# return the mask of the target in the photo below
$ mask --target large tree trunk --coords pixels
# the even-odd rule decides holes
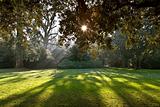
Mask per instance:
[[[15,67],[18,68],[23,68],[24,67],[23,60],[23,52],[22,48],[18,43],[16,46],[16,63]]]
[[[23,62],[24,58],[23,53],[24,55],[23,50],[24,50],[22,44],[22,34],[20,30],[22,29],[20,28],[18,28],[17,31],[16,44],[16,63],[15,67],[18,68],[23,68],[24,67],[24,63]]]
[[[142,66],[143,56],[142,54],[139,56],[138,65],[139,70]]]
[[[125,67],[123,68],[128,67],[128,59],[124,56],[123,55],[122,63],[122,67]]]
[[[141,67],[141,56],[137,56],[136,54],[135,66],[135,69],[140,69]]]

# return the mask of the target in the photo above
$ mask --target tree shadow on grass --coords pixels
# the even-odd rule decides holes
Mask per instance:
[[[131,107],[156,107],[154,106],[159,107],[160,105],[160,101],[150,95],[142,90],[137,88],[133,86],[129,86],[128,83],[124,83],[117,81],[113,79],[112,80],[113,85],[110,85],[111,89],[115,91],[113,92],[116,92],[118,96],[119,96]],[[135,83],[137,84],[139,83],[133,82],[131,83]],[[159,92],[158,90],[155,91]]]
[[[9,84],[21,82],[30,78],[39,78],[43,76],[44,75],[45,77],[46,75],[45,76],[46,73],[46,72],[42,70],[38,70],[34,71],[30,72],[31,71],[25,72],[27,71],[23,72],[22,71],[20,72],[16,72],[18,71],[13,72],[15,71],[9,72],[2,72],[4,73],[0,75],[0,82],[1,80],[0,85],[8,84],[9,86]]]
[[[93,87],[96,88],[96,92],[94,89],[94,92],[91,93],[86,90],[89,90],[88,86],[86,86],[86,83],[82,83],[82,81],[76,79],[77,75],[73,73],[73,74],[59,73],[55,74],[60,76],[55,76],[54,78],[47,82],[39,86],[22,93],[17,95],[17,94],[8,97],[8,98],[0,100],[0,105],[5,106],[18,106],[22,107],[29,106],[27,107],[33,106],[37,107],[35,106],[39,105],[47,107],[60,106],[65,106],[70,107],[78,105],[81,107],[84,106],[93,107],[97,107],[102,106],[102,102],[100,102],[101,98],[100,99],[97,92],[98,90],[98,89],[93,83]],[[39,100],[38,100],[40,95],[44,92],[48,90],[49,87],[51,87],[52,91],[49,96],[44,98],[42,102]]]
[[[0,76],[0,79],[5,79],[17,76],[16,74],[12,74],[14,75],[10,75]]]
[[[94,71],[90,70],[82,71],[84,72],[73,70],[75,71],[69,70],[63,70],[63,72],[57,72],[52,78],[52,79],[38,86],[24,92],[20,94],[16,94],[4,99],[0,100],[0,105],[4,106],[23,107],[35,107],[39,106],[46,107],[105,107],[110,105],[108,101],[108,103],[104,102],[104,100],[100,91],[102,88],[109,89],[116,93],[117,97],[117,99],[121,99],[122,103],[123,101],[123,106],[130,107],[159,107],[160,105],[160,101],[146,92],[153,90],[157,92],[160,92],[160,90],[158,90],[148,86],[143,85],[144,82],[150,84],[157,86],[158,84],[156,80],[154,82],[150,81],[140,81],[143,80],[143,75],[136,77],[131,77],[129,73],[127,72],[122,74],[117,72],[111,71],[110,73],[99,70]],[[130,85],[130,83],[137,84],[141,86],[143,90],[140,89],[132,85]],[[120,78],[126,81],[120,81],[116,78]],[[111,96],[107,96],[111,99],[113,97]],[[112,106],[114,107],[114,103],[112,103],[113,105]],[[100,84],[102,85],[97,85]]]
[[[0,69],[0,73],[8,73],[21,72],[27,72],[31,70],[31,69],[24,68],[18,69],[14,68],[16,69],[11,68],[13,69]]]
[[[154,94],[159,94],[159,98],[160,96],[160,86],[158,90],[152,87],[145,85],[145,83],[155,86],[159,87],[160,85],[157,80],[153,80],[149,81],[149,80],[150,79],[146,80],[145,76],[140,74],[141,76],[136,77],[133,78],[129,76],[125,75],[121,75],[121,73],[120,72],[115,75],[109,75],[104,72],[100,74],[103,79],[103,77],[102,75],[108,76],[111,80],[112,84],[107,84],[118,96],[122,98],[125,103],[130,107],[160,107],[160,99],[158,99],[152,96],[153,95],[149,93],[152,92],[154,92]],[[123,81],[124,80],[126,81]]]

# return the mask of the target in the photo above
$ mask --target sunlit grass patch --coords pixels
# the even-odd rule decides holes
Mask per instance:
[[[61,106],[70,107],[128,107],[132,106],[137,107],[147,107],[145,106],[154,107],[160,107],[160,70],[144,70],[122,69],[114,68],[112,69],[70,69],[58,70],[54,69],[38,70],[25,70],[7,69],[8,70],[0,69],[0,107],[31,107],[57,107]]]

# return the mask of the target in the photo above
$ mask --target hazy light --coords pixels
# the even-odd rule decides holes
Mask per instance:
[[[82,25],[81,29],[83,30],[81,31],[86,31],[87,30],[87,26],[86,25]]]
[[[109,32],[108,37],[112,37],[112,36]]]

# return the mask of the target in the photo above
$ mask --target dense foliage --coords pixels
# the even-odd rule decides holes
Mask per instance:
[[[77,39],[76,43],[79,44],[82,49],[82,50],[87,49],[89,48],[91,44],[97,43],[100,47],[107,47],[111,48],[111,39],[109,38],[109,34],[114,32],[115,30],[120,29],[121,29],[124,34],[128,36],[128,39],[132,42],[136,41],[134,40],[134,36],[138,29],[142,27],[143,27],[143,20],[146,19],[153,25],[157,25],[157,29],[159,29],[159,9],[160,1],[156,0],[140,0],[142,1],[134,0],[104,0],[106,1],[100,0],[85,0],[87,1],[81,0],[73,0],[71,1],[66,1],[66,3],[69,8],[64,8],[61,18],[61,25],[62,25],[60,30],[63,35],[62,38],[70,40],[76,38],[78,38]],[[80,26],[84,25],[88,26],[88,30],[85,32],[81,31]]]
[[[158,56],[160,44],[160,0],[64,0],[66,1],[58,0],[0,0],[0,43],[2,44],[0,47],[0,59],[1,67],[12,67],[14,66],[18,68],[23,67],[51,67],[56,67],[60,64],[65,65],[64,60],[72,65],[86,65],[84,64],[79,64],[89,60],[90,66],[94,64],[98,61],[97,66],[105,66],[107,62],[111,66],[130,67],[134,67],[138,68],[143,67],[151,67],[158,68],[159,66]],[[81,26],[86,24],[87,28],[87,31],[82,31]],[[72,48],[73,44],[76,44],[76,48]],[[120,35],[115,34],[119,30]],[[60,44],[63,47],[59,47]],[[102,62],[100,65],[99,61]]]

